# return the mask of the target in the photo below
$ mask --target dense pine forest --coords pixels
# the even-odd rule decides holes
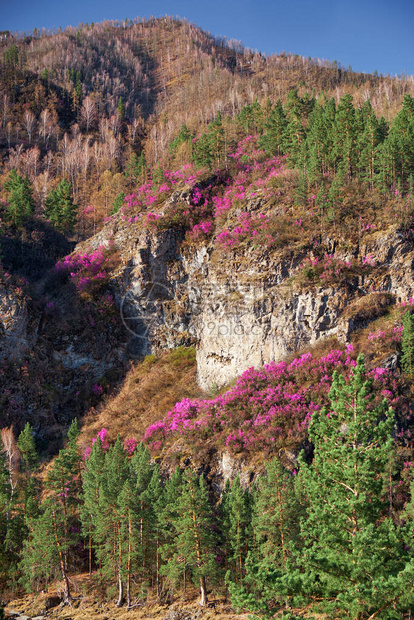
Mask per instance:
[[[413,446],[414,298],[402,275],[399,291],[392,289],[388,267],[395,254],[403,265],[412,265],[414,218],[414,85],[413,78],[360,74],[333,62],[284,54],[266,57],[235,42],[216,38],[185,21],[165,18],[82,25],[56,32],[0,35],[0,297],[8,304],[0,324],[0,605],[28,594],[56,592],[68,610],[77,610],[87,580],[96,599],[130,610],[197,599],[207,614],[222,609],[259,618],[409,619],[414,611],[413,510]],[[148,346],[150,328],[128,324],[122,309],[126,265],[131,272],[137,237],[147,240],[175,238],[182,251],[181,262],[209,254],[223,273],[241,272],[247,283],[255,265],[270,266],[279,297],[340,293],[349,331],[292,346],[282,360],[274,356],[231,379],[204,389],[197,383],[195,352],[202,339],[189,324],[187,305],[181,307],[153,274],[147,298],[165,323]],[[9,336],[15,316],[25,317],[31,337]],[[255,300],[257,317],[269,314],[265,295]],[[62,352],[81,346],[69,363]],[[230,300],[237,305],[241,291],[233,289]],[[387,233],[399,250],[387,245]],[[112,355],[110,367],[99,361]]]

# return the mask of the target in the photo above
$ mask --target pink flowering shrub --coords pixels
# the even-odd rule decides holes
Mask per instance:
[[[74,283],[79,294],[85,294],[89,295],[99,290],[102,286],[106,284],[109,278],[109,271],[113,266],[114,250],[113,246],[108,247],[100,246],[93,253],[76,254],[72,254],[59,261],[55,266],[55,271],[69,273],[71,279]]]
[[[138,441],[134,438],[127,438],[124,442],[124,447],[130,457],[133,453],[134,453],[138,444]]]
[[[305,258],[302,263],[296,279],[299,285],[304,286],[311,283],[315,284],[336,284],[344,281],[348,282],[351,279],[363,273],[368,273],[372,264],[364,259],[362,263],[354,259],[347,261],[337,258],[332,254],[325,254],[323,257]]]
[[[334,370],[347,376],[356,365],[353,345],[348,345],[346,351],[333,350],[319,359],[308,353],[296,358],[290,363],[284,362],[267,364],[262,370],[249,369],[241,375],[235,386],[226,393],[212,399],[200,400],[185,399],[175,405],[163,420],[159,420],[147,428],[144,439],[150,449],[156,451],[175,438],[182,436],[195,445],[214,437],[215,443],[227,447],[231,452],[260,449],[270,453],[282,447],[300,445],[306,439],[308,425],[313,412],[329,402],[328,397]],[[386,398],[392,406],[402,409],[405,405],[401,401],[397,380],[387,369],[378,368],[369,373],[375,385],[379,399]]]
[[[85,461],[89,458],[91,451],[91,447],[95,444],[98,439],[102,442],[102,447],[104,450],[108,450],[110,446],[107,440],[107,434],[108,432],[106,428],[102,428],[94,438],[92,438],[91,446],[86,448],[85,450],[84,457]]]

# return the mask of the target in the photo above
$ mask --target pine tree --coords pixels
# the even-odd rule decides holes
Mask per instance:
[[[90,453],[86,460],[85,467],[82,473],[82,505],[80,510],[80,514],[83,536],[87,539],[88,553],[89,574],[92,574],[93,548],[94,544],[97,543],[96,528],[96,524],[99,517],[99,493],[104,474],[105,455],[100,437],[98,437],[92,446]]]
[[[116,214],[123,205],[124,204],[125,194],[121,191],[115,198],[112,209],[111,214],[112,215]]]
[[[69,182],[64,179],[62,179],[56,188],[51,190],[45,201],[46,212],[46,216],[57,229],[63,232],[71,232],[73,229],[76,222],[77,206],[73,202],[71,198],[71,186]]]
[[[231,557],[233,568],[231,578],[239,583],[243,580],[245,569],[245,563],[249,549],[250,543],[252,537],[251,524],[252,513],[251,512],[251,500],[249,492],[241,487],[239,476],[236,476],[231,487],[231,492],[228,498],[227,504],[229,527],[229,537],[231,552]]]
[[[54,497],[45,500],[42,504],[40,516],[34,519],[28,519],[29,534],[24,543],[20,565],[20,569],[22,573],[22,582],[30,592],[38,582],[46,583],[59,576],[62,580],[64,585],[64,595],[65,601],[71,601],[71,589],[68,574],[68,557],[70,549],[77,541],[76,535],[68,529],[67,517],[62,504]]]
[[[358,148],[359,154],[357,166],[358,166],[359,174],[363,179],[367,179],[373,188],[374,180],[377,173],[378,157],[378,146],[381,142],[382,136],[379,127],[379,123],[368,99],[363,105],[359,113],[360,124],[358,140]]]
[[[18,173],[16,169],[10,171],[8,180],[4,184],[4,189],[6,190],[8,203],[6,206],[7,215],[11,222],[17,227],[21,226],[26,219],[32,215],[34,211],[33,192],[31,183],[28,177],[23,177]]]
[[[20,451],[21,459],[21,468],[23,472],[29,472],[33,471],[38,461],[38,457],[33,436],[33,431],[32,427],[28,421],[23,430],[20,434],[17,443],[18,447]]]
[[[303,542],[287,565],[286,575],[278,582],[285,585],[290,593],[300,593],[301,602],[307,598],[321,598],[326,611],[357,620],[364,618],[391,618],[405,596],[413,575],[414,567],[404,546],[404,535],[387,515],[387,506],[381,495],[384,477],[394,453],[393,437],[394,415],[385,400],[376,405],[372,382],[365,372],[363,356],[359,356],[356,366],[348,380],[334,372],[330,396],[331,406],[313,414],[309,429],[309,436],[315,448],[313,463],[309,464],[301,457],[298,481],[303,487],[308,503],[307,516],[301,520],[301,535]],[[414,603],[413,593],[410,605]]]
[[[149,546],[149,552],[153,554],[153,564],[155,568],[155,579],[157,596],[160,596],[161,588],[161,564],[163,537],[161,514],[164,506],[164,489],[161,482],[161,473],[157,464],[153,470],[152,477],[147,489],[147,500],[152,508],[152,518],[149,530],[151,536],[150,540],[153,544]]]
[[[46,477],[45,485],[50,494],[46,504],[42,506],[43,514],[39,521],[40,529],[50,527],[49,535],[56,546],[62,578],[65,585],[64,594],[66,600],[71,600],[71,592],[69,578],[69,551],[77,542],[79,537],[76,532],[79,519],[78,509],[80,494],[80,468],[81,464],[77,441],[80,432],[76,418],[69,428],[67,445],[60,451]],[[34,526],[33,536],[37,535],[37,526]]]
[[[407,181],[414,167],[414,99],[407,94],[404,97],[402,109],[395,118],[386,140],[385,144],[387,152],[392,154],[393,176],[392,182],[395,184],[398,180],[404,185]]]
[[[285,109],[287,124],[286,130],[284,136],[284,141],[282,146],[283,152],[289,154],[289,159],[294,165],[301,164],[301,155],[303,155],[303,150],[302,148],[306,138],[306,134],[304,126],[305,111],[302,99],[298,95],[296,88],[288,93]]]
[[[350,178],[355,171],[357,154],[356,143],[357,145],[357,127],[355,110],[353,104],[353,99],[351,95],[347,94],[340,100],[335,116],[334,133],[333,154],[335,157],[336,170],[341,166],[344,170],[346,175]]]
[[[157,504],[157,511],[161,544],[160,550],[163,561],[160,572],[164,576],[165,574],[170,581],[175,587],[179,583],[180,579],[185,573],[185,564],[173,561],[174,556],[177,548],[176,543],[176,533],[175,526],[178,522],[180,517],[180,512],[178,500],[182,492],[183,484],[182,474],[177,466],[171,477],[166,480],[163,494],[160,500]]]
[[[213,151],[211,141],[211,137],[208,133],[203,133],[201,137],[193,145],[193,151],[192,158],[196,166],[202,168],[204,167],[210,169],[212,168],[213,158]]]
[[[45,484],[47,495],[39,510],[36,499],[36,489],[32,486],[28,491],[25,512],[25,522],[29,531],[21,556],[20,568],[23,576],[22,581],[29,590],[40,580],[44,583],[58,575],[62,578],[65,601],[70,601],[72,597],[69,576],[69,558],[70,552],[78,542],[78,517],[77,510],[79,499],[79,483],[80,461],[76,441],[79,434],[79,428],[75,419],[69,430],[67,446],[59,452],[47,474]]]
[[[289,555],[289,548],[290,542],[296,540],[298,533],[298,523],[301,510],[300,504],[296,496],[294,485],[294,477],[291,472],[284,469],[278,459],[274,458],[266,467],[266,476],[259,478],[253,521],[254,536],[257,546],[257,554],[262,566],[269,567],[276,565],[284,568]]]
[[[117,108],[117,113],[121,121],[123,121],[125,118],[125,107],[124,105],[122,96],[121,96],[118,101]]]
[[[253,532],[253,540],[246,563],[246,575],[242,584],[230,583],[231,599],[235,609],[247,609],[252,612],[258,612],[260,616],[273,616],[275,605],[283,603],[283,597],[274,586],[274,579],[282,574],[290,557],[290,547],[292,543],[297,543],[299,531],[299,519],[304,510],[295,491],[294,476],[288,471],[283,468],[278,459],[274,458],[266,467],[266,475],[259,478],[254,504],[254,510],[252,522]]]
[[[116,442],[105,454],[104,473],[99,488],[98,512],[94,516],[94,535],[97,545],[97,557],[100,562],[102,574],[110,580],[116,579],[118,591],[118,597],[116,605],[120,607],[124,603],[125,565],[126,559],[124,539],[122,535],[123,531],[123,522],[124,516],[122,511],[124,507],[118,504],[118,500],[130,475],[130,470],[126,452],[118,435]]]
[[[285,137],[285,133],[287,125],[285,114],[280,99],[276,103],[274,108],[272,109],[264,126],[265,132],[261,137],[259,142],[260,146],[266,150],[270,155],[279,155],[283,152],[282,147]]]
[[[0,581],[6,580],[8,561],[9,559],[6,546],[6,541],[11,515],[11,491],[9,481],[9,474],[2,449],[1,437],[0,440]]]
[[[119,516],[119,534],[120,544],[119,555],[120,577],[122,581],[126,583],[126,601],[128,609],[131,605],[131,582],[134,572],[141,564],[138,550],[141,530],[140,528],[139,507],[139,500],[135,492],[135,488],[131,479],[127,479],[117,499],[117,513]],[[118,606],[122,603],[118,598]]]
[[[408,374],[412,374],[414,370],[414,315],[408,309],[403,316],[403,327],[401,344],[402,352],[401,364],[404,372]]]
[[[213,529],[213,515],[209,504],[207,488],[203,476],[197,477],[192,471],[187,471],[184,476],[184,482],[180,497],[175,499],[178,509],[173,522],[175,533],[175,552],[170,562],[166,566],[167,575],[176,579],[177,573],[184,576],[187,566],[192,576],[194,583],[199,583],[200,591],[200,605],[207,606],[207,578],[215,578],[217,571],[215,548],[215,537]]]

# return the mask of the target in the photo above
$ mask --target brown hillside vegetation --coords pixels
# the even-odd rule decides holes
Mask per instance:
[[[195,349],[180,347],[172,351],[167,351],[158,356],[148,355],[143,362],[132,367],[117,395],[113,397],[109,397],[103,405],[97,410],[92,409],[86,417],[84,424],[80,441],[86,446],[95,435],[103,428],[107,428],[109,440],[114,440],[119,432],[123,439],[134,437],[141,440],[146,429],[150,424],[166,415],[168,411],[174,407],[175,403],[183,398],[193,398],[200,397],[202,393],[196,382],[196,370]]]

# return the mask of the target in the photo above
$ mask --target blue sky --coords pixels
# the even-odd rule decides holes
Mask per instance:
[[[198,0],[177,0],[172,2],[157,0],[0,0],[0,29],[9,29],[13,31],[29,31],[36,27],[51,28],[107,19],[121,19],[143,16],[171,15],[184,17],[214,34],[242,41],[244,45],[268,54],[284,51],[337,61],[356,70],[394,75],[403,73],[414,74],[414,38],[412,31],[414,20],[414,0]]]

